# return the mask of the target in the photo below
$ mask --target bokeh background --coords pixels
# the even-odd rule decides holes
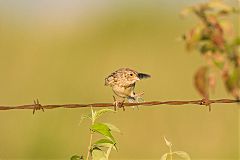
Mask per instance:
[[[151,74],[152,78],[138,83],[136,88],[137,92],[145,91],[144,97],[146,101],[155,100],[188,100],[201,98],[195,90],[192,81],[193,74],[198,67],[205,63],[197,52],[187,53],[179,37],[196,22],[196,18],[181,19],[178,14],[184,7],[203,1],[197,0],[151,0],[147,1],[143,0],[122,1],[96,0],[89,1],[85,0],[38,1],[34,0],[8,0],[0,2],[0,105],[9,105],[32,104],[34,99],[38,98],[42,104],[113,102],[111,88],[104,86],[104,78],[112,72],[121,67],[128,67],[143,72]],[[115,134],[118,141],[119,151],[111,154],[111,159],[160,159],[161,155],[168,151],[163,138],[164,135],[172,142],[174,150],[182,150],[190,154],[193,159],[235,160],[239,158],[239,105],[225,105],[215,104],[211,113],[206,107],[189,105],[181,106],[166,106],[140,107],[140,111],[129,108],[124,112],[120,110],[115,114],[108,114],[101,121],[113,123],[121,129],[122,134]],[[68,159],[75,154],[86,155],[89,136],[89,122],[84,122],[79,125],[81,114],[90,113],[90,108],[84,109],[60,109],[48,110],[43,113],[40,111],[33,115],[31,110],[22,110],[0,111],[0,160],[27,159]],[[221,81],[218,81],[216,90],[212,98],[231,98],[225,91]],[[237,0],[228,0],[227,3],[237,5]],[[237,17],[233,17],[233,22],[237,24]]]

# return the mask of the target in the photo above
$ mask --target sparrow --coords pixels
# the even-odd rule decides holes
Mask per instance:
[[[138,98],[144,93],[138,94],[137,95],[134,91],[135,86],[137,81],[139,81],[142,79],[148,78],[152,77],[148,74],[142,73],[138,73],[137,71],[127,68],[120,68],[105,78],[105,86],[110,86],[115,94],[117,95],[118,99],[116,100],[114,96],[115,103],[117,106],[120,101],[124,102],[125,99],[128,99],[129,102],[138,102]]]

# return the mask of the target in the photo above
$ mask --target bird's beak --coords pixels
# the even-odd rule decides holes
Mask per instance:
[[[141,79],[138,77],[136,77],[135,80],[138,81]]]

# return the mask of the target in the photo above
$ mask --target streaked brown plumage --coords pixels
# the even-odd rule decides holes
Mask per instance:
[[[108,86],[112,87],[113,92],[120,98],[123,100],[126,98],[135,100],[136,96],[135,92],[134,94],[134,89],[136,82],[144,78],[149,78],[150,76],[150,75],[142,73],[138,73],[138,72],[128,68],[121,68],[111,74],[106,78],[105,79],[105,85]]]

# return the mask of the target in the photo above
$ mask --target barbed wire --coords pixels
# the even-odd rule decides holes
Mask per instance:
[[[122,103],[119,107],[119,108],[123,108],[124,111],[126,109],[123,107],[138,106],[146,106],[165,105],[184,105],[188,104],[199,105],[204,105],[209,107],[209,112],[211,109],[211,104],[221,103],[225,104],[234,103],[239,103],[240,101],[240,100],[232,99],[218,99],[214,100],[206,99],[203,99],[199,100],[189,100],[183,101],[185,100],[173,101],[153,101],[137,103]],[[101,103],[81,104],[51,104],[41,105],[37,99],[33,104],[20,105],[16,106],[0,106],[0,110],[5,110],[28,109],[32,109],[34,114],[36,110],[40,110],[44,111],[46,109],[65,108],[77,108],[96,107],[114,107],[116,110],[116,105],[113,103]]]

